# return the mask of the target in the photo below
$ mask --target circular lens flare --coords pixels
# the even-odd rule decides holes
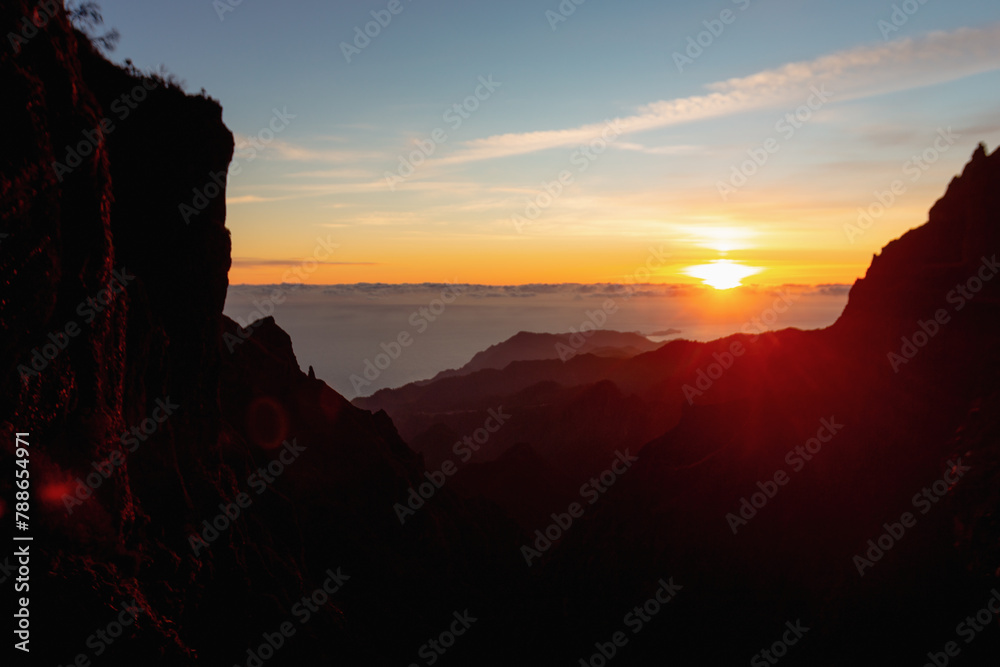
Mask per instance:
[[[259,397],[252,402],[247,411],[247,431],[250,439],[263,449],[273,449],[279,447],[288,434],[288,417],[286,411],[279,402],[269,397]]]

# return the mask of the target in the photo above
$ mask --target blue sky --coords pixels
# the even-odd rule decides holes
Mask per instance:
[[[557,24],[560,2],[400,1],[395,15],[386,13],[389,0],[345,3],[183,0],[171,3],[107,0],[101,3],[107,24],[123,34],[113,58],[156,70],[162,63],[194,92],[203,88],[224,105],[224,119],[241,144],[267,126],[278,108],[296,117],[252,159],[230,181],[229,225],[234,234],[234,282],[278,282],[282,269],[313,253],[317,237],[332,234],[339,244],[337,260],[311,275],[312,282],[463,280],[467,282],[605,281],[632,272],[650,244],[668,244],[674,259],[654,278],[664,282],[692,281],[685,267],[726,258],[758,268],[759,282],[849,282],[862,273],[873,251],[918,223],[980,140],[995,148],[1000,133],[1000,3],[932,0],[905,3],[846,1],[721,0],[701,3],[587,0]],[[908,159],[934,146],[939,129],[951,127],[957,137],[867,231],[858,236],[847,229],[902,172]],[[812,86],[826,83],[832,94],[788,138],[775,131],[776,122],[810,100]],[[719,185],[771,137],[779,146],[738,190],[723,197]],[[575,152],[615,117],[633,122],[583,169]],[[392,19],[349,63],[340,46],[373,19],[372,10]],[[490,77],[500,84],[453,130],[443,114],[456,103],[463,104]],[[435,153],[392,189],[386,178],[421,142]],[[545,188],[567,170],[572,179],[536,217],[526,216]],[[674,56],[700,34],[707,47],[680,72]],[[439,127],[447,140],[431,141]],[[706,20],[721,33],[709,36]]]

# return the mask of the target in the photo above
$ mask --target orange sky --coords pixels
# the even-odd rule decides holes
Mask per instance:
[[[773,215],[762,221],[724,219],[715,211],[684,225],[644,220],[618,223],[617,229],[573,235],[553,224],[524,234],[474,234],[450,232],[448,224],[413,230],[387,226],[384,233],[374,233],[369,225],[334,227],[317,226],[276,239],[247,232],[243,239],[239,230],[267,224],[267,214],[236,206],[230,206],[230,225],[234,230],[234,265],[230,272],[231,284],[263,284],[289,282],[316,284],[367,282],[403,283],[446,282],[493,284],[628,282],[701,283],[686,270],[722,258],[760,270],[742,282],[759,285],[849,283],[863,275],[873,255],[884,244],[924,220],[941,184],[931,184],[913,196],[914,204],[893,209],[850,242],[845,225],[854,225],[858,214],[843,207],[802,211],[805,222],[797,222],[800,209],[783,210],[780,203],[772,206]],[[325,263],[308,261],[313,257],[324,258]]]

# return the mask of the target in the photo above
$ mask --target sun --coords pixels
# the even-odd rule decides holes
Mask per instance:
[[[718,259],[706,264],[688,267],[685,271],[690,276],[701,279],[704,283],[718,290],[726,290],[741,286],[742,280],[763,270],[761,267],[746,266],[734,261],[725,259]]]

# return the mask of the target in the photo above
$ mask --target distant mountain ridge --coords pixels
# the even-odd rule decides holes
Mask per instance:
[[[579,354],[592,354],[596,356],[615,358],[626,358],[657,349],[663,344],[650,341],[646,336],[635,332],[627,333],[608,330],[589,330],[584,332],[558,334],[521,332],[474,355],[468,363],[459,368],[440,372],[428,381],[436,381],[450,377],[469,375],[477,371],[488,369],[502,370],[515,361],[531,361],[557,359],[565,360]],[[425,384],[427,380],[415,384]]]

